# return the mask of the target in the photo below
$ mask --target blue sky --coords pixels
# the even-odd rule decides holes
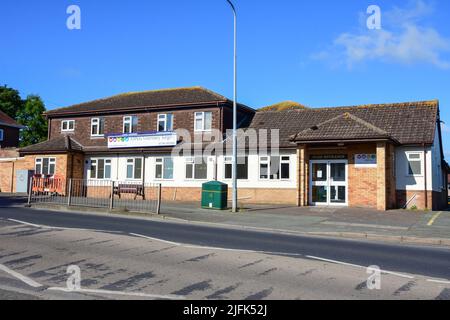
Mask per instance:
[[[289,0],[235,0],[239,15],[239,101],[256,108],[284,100],[294,100],[311,107],[440,99],[442,116],[448,127],[444,126],[444,141],[448,159],[450,151],[450,2],[445,0],[375,0],[317,1]],[[135,0],[131,1],[81,0],[44,0],[40,1],[2,0],[0,6],[0,26],[2,33],[0,56],[0,83],[16,88],[24,95],[33,93],[41,95],[49,109],[130,91],[201,85],[228,96],[232,97],[232,14],[225,0]],[[366,23],[368,5],[376,4],[381,8],[382,30],[368,30]],[[66,26],[68,5],[78,5],[81,9],[81,30],[69,30]]]

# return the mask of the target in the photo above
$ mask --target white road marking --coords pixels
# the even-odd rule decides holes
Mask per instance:
[[[437,280],[431,279],[427,279],[428,282],[443,284],[450,284],[450,281]]]
[[[131,235],[142,238],[155,241],[161,242],[177,246],[181,246],[181,244],[179,243],[168,241],[156,238],[150,237],[147,236],[134,233],[130,233],[130,235]]]
[[[46,290],[66,292],[69,293],[92,293],[96,294],[115,295],[128,296],[148,298],[158,299],[179,300],[183,300],[187,299],[183,296],[173,295],[164,295],[150,294],[135,292],[128,292],[114,291],[95,289],[84,289],[82,288],[78,290],[70,290],[66,288],[60,287],[51,287]]]
[[[5,266],[1,264],[0,265],[0,270],[5,272],[30,286],[36,288],[37,288],[44,286],[27,277],[21,274],[16,272],[17,271],[12,270]]]
[[[42,228],[42,226],[35,224],[30,223],[18,220],[12,219],[7,219],[7,220],[21,224],[38,228]]]
[[[355,267],[360,268],[366,269],[368,268],[360,265],[352,264],[335,260],[327,259],[314,256],[310,256],[308,255],[305,257],[321,261],[333,263],[342,265]],[[401,277],[410,279],[414,279],[414,277],[398,273],[385,270],[379,270],[383,273],[385,273]]]
[[[61,230],[76,231],[84,231],[93,232],[106,233],[110,233],[125,234],[124,232],[116,231],[101,230],[93,229],[72,228],[66,227],[57,227],[42,225],[34,224],[19,220],[13,219],[7,219],[7,220],[21,224],[38,228],[47,229]]]

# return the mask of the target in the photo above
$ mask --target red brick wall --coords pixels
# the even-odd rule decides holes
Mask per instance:
[[[125,114],[130,116],[134,115],[138,117],[138,132],[157,131],[157,117],[159,113],[172,113],[174,116],[174,129],[187,129],[192,135],[194,132],[194,116],[195,112],[209,111],[213,112],[212,127],[215,129],[221,129],[221,112],[219,107],[211,107],[209,108],[200,108],[184,110],[164,111],[152,112],[133,114]],[[107,142],[105,138],[91,137],[91,119],[95,117],[77,117],[65,118],[65,120],[76,120],[74,133],[62,133],[61,130],[61,118],[51,119],[49,126],[50,138],[54,138],[64,134],[70,134],[79,142],[85,146],[106,146]],[[104,116],[105,120],[105,134],[113,134],[122,133],[123,129],[123,119],[125,115],[114,115]]]

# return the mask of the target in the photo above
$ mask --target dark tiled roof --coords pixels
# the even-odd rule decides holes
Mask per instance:
[[[214,102],[230,102],[227,98],[210,90],[200,87],[191,87],[189,88],[183,88],[156,90],[152,91],[134,92],[121,94],[110,97],[92,101],[49,111],[46,114],[50,116],[71,113],[96,112],[145,107],[170,106],[177,105],[181,106]]]
[[[83,151],[83,146],[71,137],[67,136],[61,136],[56,138],[48,140],[47,141],[32,145],[22,148],[18,151],[22,154],[23,153],[33,154],[34,153],[57,152],[79,152]]]
[[[419,144],[424,143],[429,144],[433,143],[438,114],[439,102],[431,101],[355,106],[351,107],[322,108],[295,110],[280,112],[257,112],[254,117],[249,127],[255,129],[280,129],[280,145],[284,147],[293,145],[291,140],[295,136],[298,142],[305,141],[309,138],[315,141],[331,139],[335,140],[380,138],[386,133],[389,138],[403,144]],[[319,128],[316,133],[309,129],[315,126]]]
[[[4,112],[0,110],[0,125],[12,126],[17,127],[21,127],[17,122],[5,113]]]

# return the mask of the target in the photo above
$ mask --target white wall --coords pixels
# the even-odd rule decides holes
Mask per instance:
[[[395,155],[396,161],[396,184],[397,190],[423,191],[425,188],[425,162],[422,163],[422,175],[413,177],[408,175],[408,167],[407,152],[420,152],[423,156],[426,151],[426,162],[427,166],[426,170],[427,176],[427,190],[441,192],[443,185],[443,175],[441,165],[441,157],[439,136],[436,130],[436,137],[433,146],[424,148],[422,147],[397,147]]]
[[[169,180],[159,180],[155,179],[155,170],[156,158],[163,157],[170,157],[170,154],[160,154],[156,155],[145,155],[145,183],[160,183],[164,186],[169,187],[200,187],[205,182],[210,181],[215,179],[215,174],[217,174],[217,180],[227,183],[231,186],[231,180],[224,179],[225,171],[225,161],[224,156],[212,156],[208,158],[208,166],[207,179],[203,180],[190,180],[185,178],[185,168],[186,166],[185,157],[181,156],[173,157],[174,164],[173,179]],[[291,150],[287,151],[280,151],[280,155],[286,156],[290,157],[290,180],[259,180],[259,157],[255,152],[249,153],[249,165],[248,180],[238,180],[239,187],[244,188],[273,188],[277,189],[296,188],[297,178],[296,170],[297,168],[296,150]],[[109,157],[101,156],[94,156],[86,157],[85,166],[85,178],[89,180],[90,159],[111,159],[111,179],[115,181],[126,181],[126,171],[127,159],[142,157],[142,154],[130,154],[128,155],[113,155]]]

